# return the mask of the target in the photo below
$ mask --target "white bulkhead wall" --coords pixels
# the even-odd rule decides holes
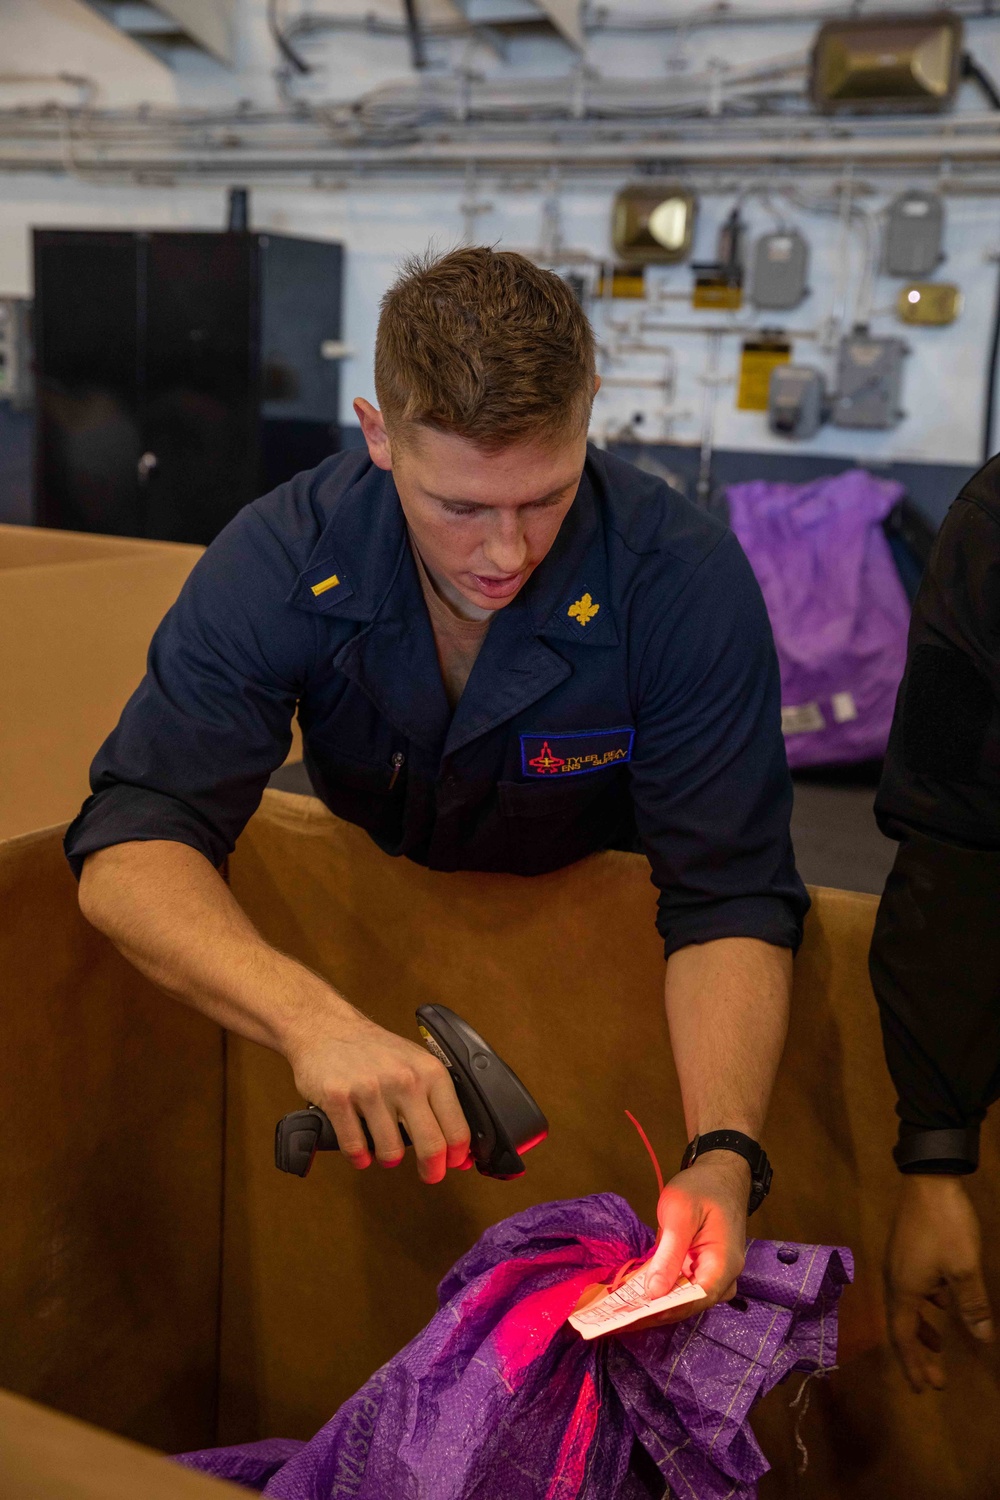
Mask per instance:
[[[252,188],[252,222],[256,228],[341,240],[347,249],[344,340],[356,353],[345,361],[341,421],[350,422],[353,395],[372,397],[371,354],[379,299],[405,254],[460,244],[470,227],[479,242],[535,251],[556,232],[563,247],[607,257],[612,199],[630,173],[611,169],[553,179],[541,168],[516,175],[373,175],[341,170],[309,178],[232,177]],[[815,333],[833,315],[845,326],[867,306],[874,333],[903,335],[911,347],[904,380],[905,421],[888,432],[849,432],[827,426],[798,449],[874,460],[903,459],[972,464],[979,458],[987,346],[996,293],[1000,244],[1000,191],[947,195],[946,259],[936,277],[959,283],[965,298],[959,321],[943,329],[902,329],[890,312],[901,282],[879,274],[866,286],[866,234],[860,221],[843,241],[836,216],[802,207],[828,200],[840,166],[825,172],[789,173],[800,204],[780,209],[810,240],[810,297],[790,314],[743,312],[734,321]],[[0,110],[49,98],[72,106],[84,88],[40,75],[67,73],[89,78],[94,107],[237,108],[242,101],[274,109],[297,98],[316,105],[415,81],[406,36],[340,30],[298,35],[296,45],[314,71],[276,83],[279,56],[268,27],[265,0],[237,0],[234,69],[194,47],[175,49],[164,62],[79,0],[2,0]],[[166,174],[142,181],[94,174],[78,157],[68,128],[62,171],[0,173],[0,294],[29,295],[31,226],[222,227],[227,183]],[[808,50],[815,27],[802,5],[803,24],[715,26],[663,33],[589,32],[582,62],[608,79],[675,78],[780,58],[794,65]],[[603,366],[608,374],[636,376],[636,388],[610,384],[594,415],[600,431],[611,432],[641,412],[644,435],[695,443],[702,433],[708,342],[703,333],[646,335],[671,347],[673,355],[634,355]],[[432,31],[459,14],[447,0],[416,0],[429,24],[430,79],[463,65],[499,82],[570,75],[582,59],[556,35],[509,40],[505,54]],[[763,415],[734,409],[739,339],[727,334],[719,341],[714,440],[718,447],[768,449],[789,447],[768,434]],[[724,179],[693,177],[702,199],[692,259],[712,260],[719,225],[742,187],[781,175],[749,168]],[[904,186],[934,188],[955,169],[946,161],[905,177],[855,166],[856,203],[873,214]],[[278,10],[287,19],[313,14],[360,16],[372,10],[390,24],[402,20],[402,0],[287,0]],[[666,295],[656,315],[670,321],[728,323],[727,315],[695,313],[685,303],[691,271],[685,264],[656,273],[652,280]],[[1000,18],[968,21],[966,43],[993,76],[1000,74]],[[744,204],[751,240],[775,225],[774,213],[756,194]],[[795,359],[833,371],[832,358],[812,336],[795,342]],[[614,15],[650,15],[653,0],[613,0]],[[958,108],[983,114],[986,103],[966,84]],[[775,12],[779,0],[741,0],[740,11]],[[615,302],[616,319],[641,312],[639,303]]]

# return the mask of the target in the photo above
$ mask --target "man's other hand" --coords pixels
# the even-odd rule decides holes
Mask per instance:
[[[914,1392],[942,1388],[945,1382],[942,1333],[949,1308],[977,1340],[988,1342],[994,1338],[992,1315],[982,1276],[980,1230],[975,1210],[959,1177],[915,1174],[902,1177],[902,1189],[887,1245],[885,1273],[888,1326],[891,1343]]]
[[[736,1294],[736,1280],[745,1262],[747,1209],[751,1184],[749,1166],[736,1154],[721,1151],[708,1153],[667,1183],[659,1199],[657,1214],[662,1237],[647,1271],[646,1287],[651,1296],[667,1295],[682,1273],[702,1288],[707,1300],[681,1306],[633,1326],[652,1327],[680,1321]]]
[[[463,1168],[470,1160],[470,1132],[447,1069],[422,1046],[389,1032],[347,1006],[320,1031],[317,1026],[288,1055],[300,1094],[323,1109],[332,1122],[341,1151],[358,1170],[369,1167],[372,1160],[360,1122],[363,1117],[374,1141],[376,1158],[383,1167],[395,1167],[405,1156],[399,1126],[403,1123],[414,1146],[420,1176],[425,1183],[441,1182],[448,1168]]]

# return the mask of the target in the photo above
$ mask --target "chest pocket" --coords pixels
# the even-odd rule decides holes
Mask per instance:
[[[501,813],[507,818],[571,818],[580,814],[620,781],[620,773],[610,767],[608,771],[583,776],[528,782],[498,782],[497,787],[498,802]]]
[[[403,760],[401,755],[398,766],[389,758],[372,761],[349,755],[338,749],[323,745],[316,756],[321,765],[323,775],[330,783],[358,792],[387,793],[399,784]]]

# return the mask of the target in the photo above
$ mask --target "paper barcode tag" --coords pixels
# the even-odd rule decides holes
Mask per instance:
[[[781,730],[784,735],[822,731],[827,726],[818,702],[806,703],[808,704],[781,706]]]
[[[569,1317],[570,1324],[587,1340],[617,1331],[645,1318],[689,1302],[705,1299],[704,1290],[682,1275],[668,1294],[653,1298],[647,1295],[645,1281],[648,1268],[646,1264],[627,1277],[615,1291],[602,1291],[601,1287],[588,1288]]]

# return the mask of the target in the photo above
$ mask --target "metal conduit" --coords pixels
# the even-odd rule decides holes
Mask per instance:
[[[410,174],[464,173],[468,166],[491,171],[537,170],[555,166],[577,175],[602,168],[628,170],[651,166],[667,171],[678,167],[733,168],[741,166],[829,167],[849,164],[916,169],[946,163],[984,164],[996,168],[1000,159],[1000,131],[960,137],[936,133],[922,138],[830,139],[787,138],[752,141],[731,140],[701,141],[658,139],[627,142],[533,141],[507,142],[470,137],[387,146],[333,146],[303,151],[290,142],[285,149],[177,146],[158,150],[103,140],[98,151],[88,155],[86,138],[56,144],[0,140],[0,172],[63,172],[76,170],[94,176],[113,174],[169,174],[176,177],[306,175],[395,171]]]
[[[582,13],[581,26],[586,35],[617,34],[651,34],[746,25],[755,26],[777,24],[818,25],[830,20],[844,19],[844,6],[791,7],[787,5],[758,10],[731,8],[724,4],[712,4],[699,10],[656,13],[617,14],[606,7],[596,7]],[[406,22],[370,11],[356,14],[312,13],[295,18],[286,24],[285,38],[306,38],[336,31],[353,31],[371,35],[404,39],[408,35]],[[455,21],[424,22],[424,34],[431,38],[467,37],[488,28],[486,23]],[[998,13],[992,0],[953,0],[948,9],[968,20],[995,19]],[[913,14],[922,8],[905,3],[878,7],[882,14]],[[939,5],[924,6],[929,15],[939,10]]]

